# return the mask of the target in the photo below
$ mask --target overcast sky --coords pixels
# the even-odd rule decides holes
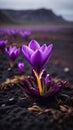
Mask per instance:
[[[51,9],[57,14],[62,15],[65,19],[73,21],[73,0],[0,0],[0,9],[17,9],[15,10],[20,9],[33,9],[44,8]]]

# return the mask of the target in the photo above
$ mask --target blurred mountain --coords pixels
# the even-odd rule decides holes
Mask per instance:
[[[53,24],[60,23],[62,24],[65,23],[69,22],[64,19],[63,18],[62,16],[58,16],[51,10],[44,9],[30,10],[5,10],[1,9],[0,12],[0,24],[4,24],[2,23],[6,24],[10,24],[8,23],[15,24],[49,24],[49,23]]]

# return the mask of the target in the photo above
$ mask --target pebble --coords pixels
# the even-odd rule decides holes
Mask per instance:
[[[34,102],[33,105],[34,106],[38,104]]]
[[[8,105],[12,105],[16,103],[18,101],[13,97],[11,98],[9,98],[7,104]]]
[[[13,68],[8,68],[8,71],[11,71],[12,69]]]
[[[3,104],[2,103],[1,107],[5,107],[7,105]]]
[[[67,67],[65,67],[64,70],[64,72],[69,72],[71,70]]]
[[[13,101],[15,99],[13,97],[9,99],[9,101]]]
[[[9,82],[11,80],[8,78],[7,77],[6,82]]]

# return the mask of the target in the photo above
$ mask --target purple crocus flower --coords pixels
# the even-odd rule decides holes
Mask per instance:
[[[0,50],[3,51],[4,51],[5,48],[8,43],[8,40],[0,40]]]
[[[7,28],[6,27],[3,31],[3,33],[6,37],[7,36],[10,34],[10,30]]]
[[[53,45],[51,43],[49,46],[45,46],[47,45],[45,44],[41,46],[40,46],[38,42],[34,40],[32,40],[29,44],[28,46],[24,45],[22,47],[22,51],[24,56],[29,63],[33,66],[33,70],[37,80],[39,90],[41,95],[43,94],[43,91],[41,82],[40,78],[41,79],[42,72],[44,71],[42,71],[43,69],[44,64],[45,65],[47,61],[50,57],[52,52]]]
[[[10,32],[11,35],[15,37],[17,36],[18,32],[18,30],[14,29],[13,28]]]
[[[18,63],[18,70],[19,72],[23,72],[24,70],[24,64],[25,63],[22,62]]]
[[[23,38],[28,39],[29,35],[30,37],[31,32],[29,31],[21,31],[20,34]]]
[[[28,46],[24,45],[22,47],[22,51],[24,56],[29,63],[33,66],[34,70],[38,71],[36,72],[40,72],[40,71],[43,67],[47,61],[47,59],[48,61],[50,57],[52,52],[53,45],[51,43],[48,47],[46,44],[43,44],[41,47],[38,42],[34,40],[32,40],[29,44]]]
[[[10,60],[11,65],[9,66],[13,67],[14,62],[18,56],[20,52],[20,48],[18,48],[15,46],[10,46],[10,47],[5,49],[5,51]]]

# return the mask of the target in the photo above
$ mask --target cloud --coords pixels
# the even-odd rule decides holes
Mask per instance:
[[[44,7],[58,9],[62,7],[68,8],[69,7],[73,7],[73,1],[71,0],[0,0],[0,8],[2,7],[6,7],[15,8],[15,7],[22,8],[36,8],[44,6]]]

